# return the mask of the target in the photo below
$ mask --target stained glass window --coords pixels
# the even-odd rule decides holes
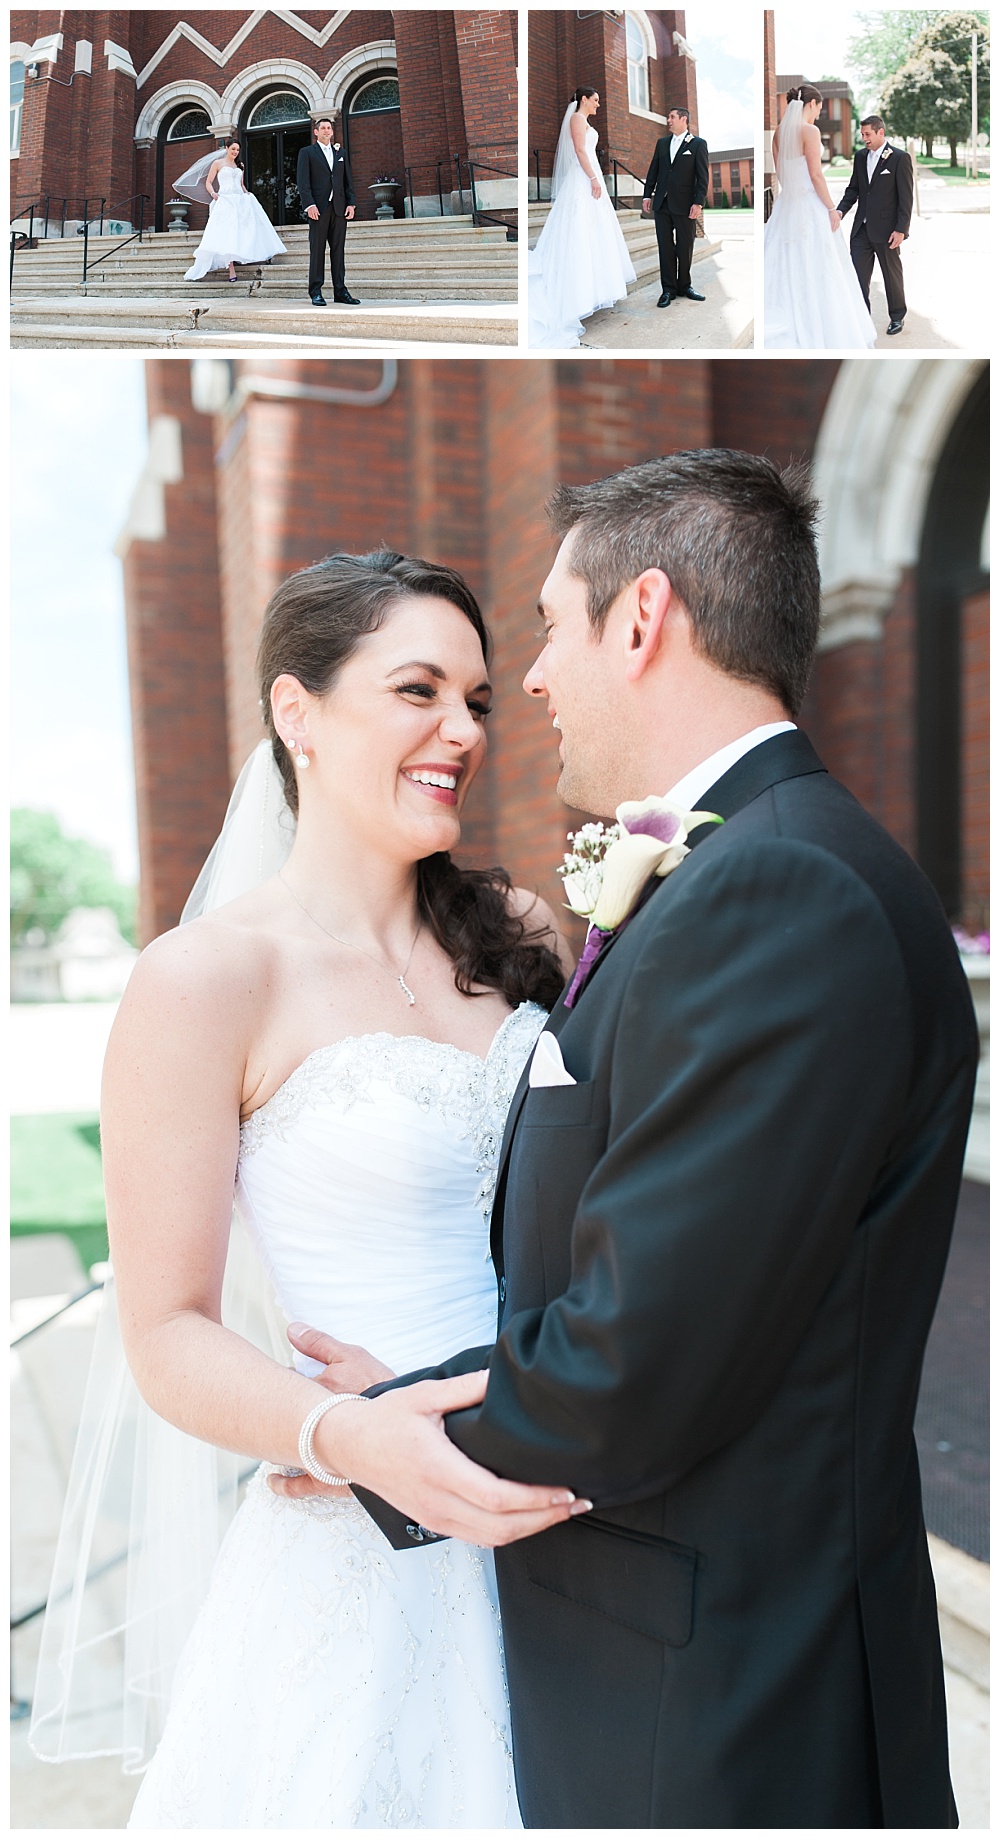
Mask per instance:
[[[209,132],[211,125],[209,115],[202,108],[186,110],[170,124],[167,135],[168,140],[177,140],[202,135]]]
[[[308,108],[304,99],[292,92],[277,92],[262,99],[253,109],[247,125],[250,129],[268,126],[278,126],[285,123],[303,121],[308,118]]]
[[[351,102],[351,113],[356,114],[393,109],[398,110],[400,106],[398,79],[393,76],[375,79],[364,85]]]

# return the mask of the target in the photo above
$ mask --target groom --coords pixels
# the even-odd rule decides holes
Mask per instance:
[[[691,266],[697,223],[707,197],[709,170],[707,142],[689,132],[690,111],[675,107],[667,115],[670,136],[658,140],[645,181],[642,214],[653,213],[656,230],[662,292],[656,306],[665,309],[677,296],[700,302],[706,298],[691,286]]]
[[[857,211],[850,241],[851,255],[865,301],[870,310],[870,285],[875,261],[877,257],[885,286],[890,319],[888,335],[901,333],[907,309],[900,249],[909,232],[913,203],[913,169],[909,154],[886,143],[883,118],[873,114],[860,124],[865,149],[856,152],[851,179],[837,209],[841,220],[857,204]]]
[[[502,1318],[496,1347],[467,1351],[440,1371],[466,1376],[468,1409],[435,1418],[439,1387],[413,1374],[333,1413],[329,1450],[396,1547],[423,1543],[432,1529],[496,1546],[519,1802],[528,1827],[954,1827],[949,1779],[942,1663],[912,1429],[923,1351],[948,1253],[979,1049],[966,980],[936,894],[909,857],[828,773],[796,723],[820,623],[813,506],[800,479],[753,455],[713,449],[674,455],[555,495],[552,517],[561,546],[541,594],[544,645],[524,684],[561,728],[559,793],[570,806],[612,818],[618,804],[657,792],[726,820],[691,832],[691,850],[664,879],[653,878],[591,966],[571,1008],[561,998],[515,1095],[502,1146],[492,1236]],[[521,1541],[520,1491],[494,1476],[572,1488],[588,1510]],[[358,1391],[375,1371],[363,1352],[296,1330],[296,1345],[330,1363],[325,1384]],[[316,1491],[311,1480],[271,1477],[274,1489],[293,1498]]]
[[[354,218],[355,196],[350,171],[343,150],[333,143],[334,126],[331,118],[321,118],[316,124],[316,140],[312,145],[302,148],[298,156],[296,181],[302,205],[309,223],[309,297],[315,306],[327,305],[322,292],[326,248],[330,251],[331,276],[335,303],[352,305],[361,303],[347,291],[345,275],[346,223]]]

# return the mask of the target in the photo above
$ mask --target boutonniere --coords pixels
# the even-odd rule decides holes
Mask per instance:
[[[890,156],[892,149],[888,144],[882,151],[880,158],[884,160]]]
[[[703,823],[722,824],[722,818],[706,811],[685,812],[664,798],[653,797],[624,803],[616,809],[616,824],[590,823],[568,837],[571,847],[557,871],[564,880],[567,907],[589,922],[585,945],[564,1002],[571,1009],[582,981],[601,949],[630,915],[645,884],[654,875],[661,879],[673,871],[690,851],[686,840],[691,831]]]

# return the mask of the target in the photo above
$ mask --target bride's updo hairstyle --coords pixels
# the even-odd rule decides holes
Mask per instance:
[[[395,605],[412,596],[435,596],[457,607],[473,626],[488,664],[491,643],[479,605],[461,575],[448,567],[382,550],[365,555],[336,554],[289,577],[275,592],[265,612],[257,660],[262,713],[290,809],[298,814],[298,785],[289,752],[276,733],[270,699],[272,684],[286,672],[316,696],[327,693],[363,638],[379,629]],[[527,999],[551,1008],[566,981],[556,955],[509,907],[510,878],[503,869],[475,870],[458,868],[447,852],[439,852],[418,862],[418,912],[455,966],[455,984],[464,995],[496,989],[512,1007]]]
[[[794,101],[799,101],[805,105],[817,101],[822,101],[821,92],[814,86],[807,84],[802,84],[796,88],[790,89],[786,92],[786,101],[790,103]]]
[[[581,86],[576,88],[573,98],[570,99],[574,101],[578,110],[583,98],[589,98],[598,93],[595,87],[589,86]]]
[[[238,136],[232,135],[227,138],[223,148],[223,154],[228,153],[229,146],[236,145],[240,150],[235,165],[241,169],[243,169],[242,145]]]

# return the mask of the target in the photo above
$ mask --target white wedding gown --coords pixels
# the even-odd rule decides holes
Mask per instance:
[[[197,281],[214,269],[227,268],[230,261],[246,264],[265,261],[275,255],[285,253],[285,248],[256,198],[244,190],[241,170],[224,164],[215,176],[220,195],[210,207],[209,219],[191,267],[185,273],[184,280]]]
[[[832,232],[828,212],[811,182],[804,153],[785,160],[786,179],[775,202],[764,233],[764,347],[779,349],[866,349],[874,346],[876,335],[842,232]]]
[[[602,188],[600,199],[593,199],[590,179],[574,157],[548,215],[535,249],[528,254],[529,345],[536,348],[563,349],[579,345],[584,333],[583,319],[625,297],[630,283],[637,277],[603,178],[596,164],[597,129],[587,128],[584,149]]]
[[[132,1828],[518,1827],[494,1569],[491,1553],[451,1540],[396,1554],[356,1501],[283,1502],[267,1490],[265,1465],[255,1476],[223,1543],[209,1594],[180,1661],[164,1735],[139,1791],[130,1824]],[[366,1347],[401,1373],[495,1339],[497,1298],[488,1227],[501,1134],[514,1087],[546,1017],[542,1008],[524,1003],[502,1024],[486,1058],[421,1038],[374,1034],[349,1039],[311,1054],[241,1129],[236,1204],[258,1246],[284,1314]]]

